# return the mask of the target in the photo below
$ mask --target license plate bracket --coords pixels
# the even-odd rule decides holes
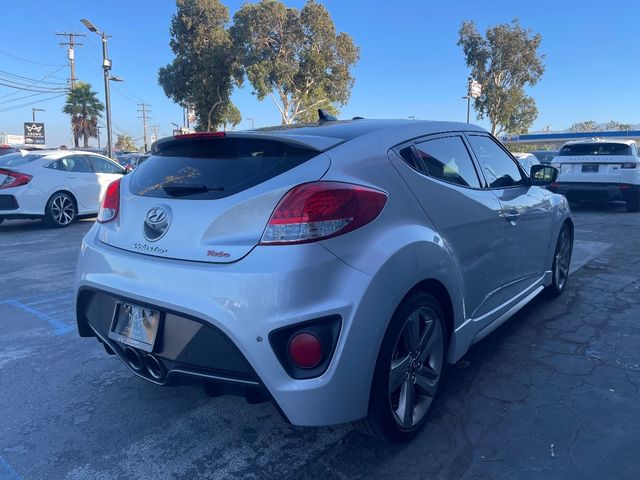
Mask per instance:
[[[154,348],[162,316],[161,312],[150,308],[122,301],[118,301],[115,306],[112,320],[109,332],[109,338],[118,342],[137,348],[146,352],[152,352]]]
[[[599,165],[597,164],[583,164],[582,167],[582,172],[589,173],[597,173],[599,169]]]

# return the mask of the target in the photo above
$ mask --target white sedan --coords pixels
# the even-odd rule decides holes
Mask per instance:
[[[0,157],[0,220],[15,218],[41,218],[51,227],[66,227],[80,216],[94,215],[98,212],[101,200],[109,183],[123,176],[127,172],[119,165],[105,156],[81,151],[64,150],[17,152]]]

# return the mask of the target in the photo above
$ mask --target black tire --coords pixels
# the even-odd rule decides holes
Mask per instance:
[[[67,193],[63,192],[56,192],[49,200],[45,208],[45,213],[44,222],[47,226],[55,228],[63,228],[73,223],[77,218],[77,209],[75,199]]]
[[[440,386],[444,371],[447,347],[447,334],[443,311],[437,299],[429,293],[418,291],[406,298],[395,312],[383,340],[378,357],[371,388],[368,416],[356,422],[356,426],[361,433],[379,439],[392,442],[407,442],[416,435],[426,420]],[[394,383],[399,386],[392,387],[392,370],[396,371]],[[410,415],[403,415],[407,410],[406,405],[411,405]],[[412,337],[414,347],[409,349]],[[418,325],[417,333],[414,325]],[[417,337],[418,345],[414,344]]]
[[[562,227],[559,234],[554,253],[554,257],[552,265],[552,283],[547,287],[545,291],[548,296],[554,298],[562,294],[566,287],[569,277],[570,264],[573,246],[573,239],[572,230],[566,222]]]
[[[640,210],[640,192],[638,192],[626,201],[626,208],[628,212],[634,212],[632,213],[639,212]]]

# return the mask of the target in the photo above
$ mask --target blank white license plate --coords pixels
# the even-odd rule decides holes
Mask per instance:
[[[583,164],[582,167],[582,172],[589,173],[594,173],[598,172],[599,166],[598,164]]]
[[[151,352],[154,346],[160,322],[160,312],[149,308],[124,302],[117,302],[115,307],[114,314],[109,333],[109,338],[122,343],[139,349],[147,352]]]

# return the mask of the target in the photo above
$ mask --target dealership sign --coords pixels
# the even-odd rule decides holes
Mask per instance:
[[[28,122],[24,122],[24,144],[37,144],[41,145],[45,144],[45,132],[44,123]]]

